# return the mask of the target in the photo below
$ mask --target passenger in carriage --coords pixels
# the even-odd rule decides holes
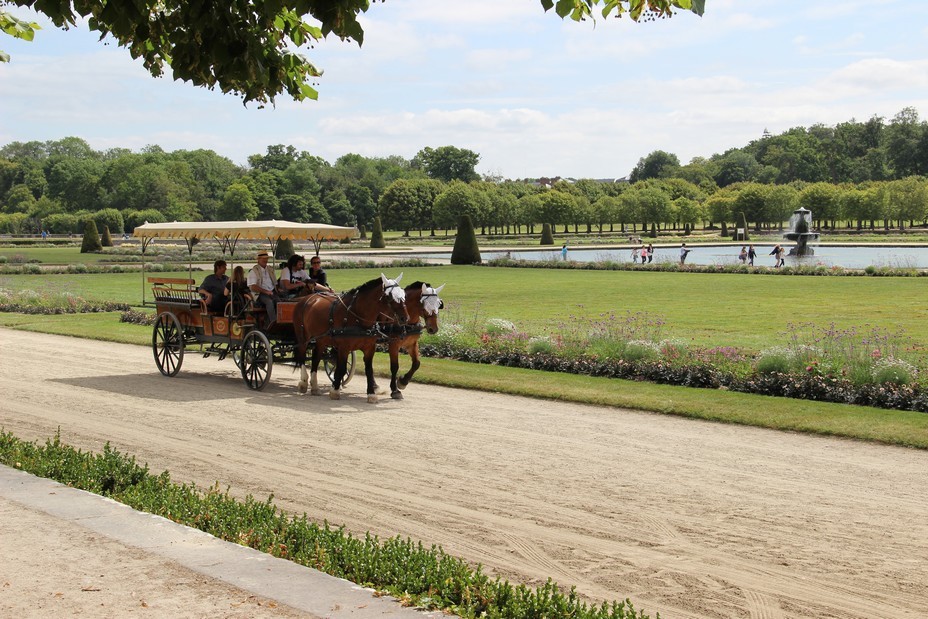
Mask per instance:
[[[305,270],[305,260],[303,256],[294,253],[289,259],[282,271],[278,283],[278,290],[283,298],[293,298],[301,295],[306,294],[314,288],[309,279],[309,277]]]
[[[214,262],[214,273],[205,277],[198,291],[205,302],[207,306],[208,311],[222,314],[228,299],[228,293],[227,286],[229,279],[226,275],[227,264],[224,260],[220,259]]]
[[[311,257],[310,264],[310,269],[308,273],[308,277],[315,285],[314,292],[327,292],[331,293],[335,291],[328,285],[326,272],[321,267],[321,258],[317,255]]]
[[[246,280],[257,305],[265,308],[268,319],[268,326],[276,320],[276,311],[277,295],[275,290],[276,280],[272,267],[268,266],[269,256],[268,252],[263,250],[258,252],[256,259],[257,263],[249,272]]]
[[[243,266],[238,265],[234,268],[231,281],[227,285],[228,293],[232,301],[232,307],[231,316],[237,317],[253,298],[249,291]]]

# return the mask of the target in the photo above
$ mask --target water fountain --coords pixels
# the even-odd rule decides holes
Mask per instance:
[[[790,231],[783,234],[784,238],[791,241],[795,241],[796,245],[789,250],[789,255],[794,256],[809,256],[814,255],[814,249],[808,245],[811,242],[818,242],[820,234],[815,232],[810,232],[811,226],[811,211],[804,208],[800,208],[795,210],[789,221],[789,225]]]

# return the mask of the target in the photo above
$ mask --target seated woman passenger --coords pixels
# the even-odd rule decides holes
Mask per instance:
[[[310,264],[310,269],[308,274],[309,280],[315,283],[315,291],[334,292],[328,285],[326,272],[321,267],[321,258],[317,255],[311,257]]]
[[[232,277],[227,286],[232,303],[232,316],[238,316],[247,305],[253,298],[248,287],[243,266],[235,266]]]

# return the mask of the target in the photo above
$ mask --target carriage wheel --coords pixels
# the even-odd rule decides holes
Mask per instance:
[[[183,331],[177,318],[172,312],[164,312],[158,316],[155,322],[152,337],[152,348],[155,362],[160,372],[165,376],[172,377],[177,374],[183,362],[184,350]]]
[[[337,359],[337,353],[335,347],[331,347],[326,349],[323,355],[323,360],[324,370],[330,381],[334,384],[334,378]],[[345,376],[342,382],[342,386],[347,385],[353,376],[355,371],[355,351],[351,351],[347,359],[347,367]]]
[[[273,356],[271,346],[266,336],[261,331],[253,330],[247,334],[242,344],[240,365],[242,376],[249,388],[256,390],[262,390],[268,382],[271,375],[273,364]]]
[[[242,362],[241,361],[242,357],[240,348],[237,347],[232,349],[231,355],[234,362],[237,367],[241,370],[242,366]]]

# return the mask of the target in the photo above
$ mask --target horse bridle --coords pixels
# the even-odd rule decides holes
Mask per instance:
[[[380,321],[378,319],[382,316],[389,319],[390,317],[382,311],[379,311],[371,326],[365,326],[363,318],[352,310],[354,304],[358,297],[358,293],[354,293],[349,304],[344,303],[344,295],[338,295],[337,300],[346,308],[346,313],[343,322],[343,328],[347,327],[347,323],[349,315],[355,318],[362,329],[373,330],[379,331],[378,326]],[[394,283],[383,288],[380,299],[390,296],[392,296],[391,290],[398,287],[398,284]],[[334,328],[334,314],[336,303],[331,303],[330,308],[329,325],[331,330]],[[399,317],[394,311],[394,322],[399,323]]]
[[[430,293],[425,293],[421,295],[421,302],[423,306],[423,309],[425,309],[425,299],[428,297],[438,297],[438,294],[434,292]],[[439,303],[438,310],[443,309],[443,302],[439,297]]]

